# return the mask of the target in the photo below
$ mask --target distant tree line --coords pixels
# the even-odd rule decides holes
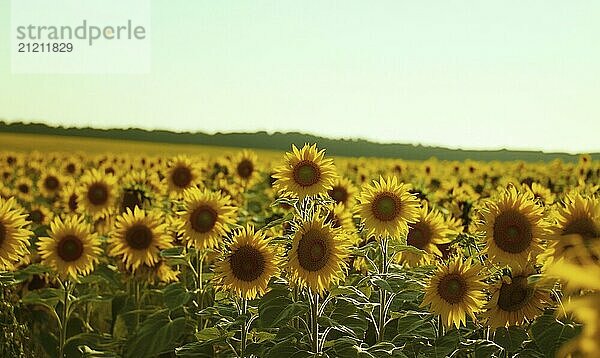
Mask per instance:
[[[300,146],[306,143],[317,143],[320,148],[326,148],[328,155],[344,156],[398,158],[409,160],[423,160],[435,157],[442,160],[464,160],[468,159],[486,161],[496,160],[501,161],[521,160],[530,162],[537,161],[549,161],[555,159],[560,159],[564,161],[576,161],[578,156],[565,153],[547,153],[539,151],[491,150],[466,150],[406,144],[383,144],[360,139],[333,139],[295,132],[285,133],[276,132],[271,134],[263,131],[252,133],[218,133],[214,134],[182,132],[175,132],[163,130],[146,130],[137,128],[121,129],[108,129],[64,127],[60,126],[55,127],[40,123],[6,122],[0,120],[0,132],[38,134],[95,138],[181,144],[190,144],[278,150],[289,150],[292,144]],[[600,159],[600,152],[591,155],[595,161]]]

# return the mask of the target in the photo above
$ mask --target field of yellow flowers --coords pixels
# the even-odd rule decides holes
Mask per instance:
[[[447,357],[600,357],[600,165],[583,154],[576,163],[406,161],[368,158],[330,158],[323,149],[309,144],[280,155],[246,150],[169,154],[160,151],[131,155],[117,149],[109,154],[60,151],[0,153],[0,357]]]

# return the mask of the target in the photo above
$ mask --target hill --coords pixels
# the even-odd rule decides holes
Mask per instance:
[[[176,132],[161,130],[150,131],[138,128],[122,129],[107,129],[63,127],[54,127],[39,123],[29,123],[17,122],[11,123],[0,121],[0,132],[69,136],[164,143],[264,149],[269,150],[289,150],[291,144],[302,145],[306,143],[317,143],[320,148],[326,148],[328,154],[339,156],[368,157],[400,158],[408,160],[423,160],[433,157],[444,160],[464,160],[468,159],[486,161],[496,160],[501,161],[517,160],[530,161],[549,161],[555,159],[560,159],[564,161],[576,161],[578,156],[565,153],[549,153],[538,151],[487,150],[465,150],[396,143],[390,144],[377,143],[360,139],[334,139],[294,132],[290,133],[268,133],[263,131],[254,133],[218,133],[214,134],[182,132]],[[600,160],[600,152],[592,154],[593,160]]]

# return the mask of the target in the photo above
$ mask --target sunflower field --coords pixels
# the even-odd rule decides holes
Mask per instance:
[[[0,357],[448,357],[600,357],[600,165],[584,154],[574,163],[412,161],[366,158],[329,158],[323,149],[308,144],[281,155],[262,155],[246,150],[199,155],[89,154],[66,152],[0,152]]]

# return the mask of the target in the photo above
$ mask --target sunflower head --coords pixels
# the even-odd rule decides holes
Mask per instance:
[[[428,262],[432,255],[442,256],[442,252],[439,250],[438,245],[446,244],[451,242],[452,238],[456,233],[448,227],[441,213],[434,210],[429,210],[426,202],[424,202],[423,207],[419,209],[419,215],[416,222],[412,224],[409,228],[407,236],[407,244],[425,252],[426,256],[407,251],[402,251],[397,253],[395,259],[399,262],[404,263],[411,267]]]
[[[79,185],[75,192],[77,197],[77,211],[82,214],[90,215],[94,219],[111,214],[115,207],[117,197],[116,184],[116,178],[111,175],[107,175],[96,169],[92,169],[83,174],[79,182]]]
[[[192,188],[198,183],[200,174],[198,170],[189,157],[183,156],[177,156],[169,162],[166,178],[171,195],[178,198],[182,196],[185,190]]]
[[[217,263],[215,270],[215,283],[217,287],[233,292],[236,296],[250,300],[262,295],[267,292],[269,280],[278,273],[279,258],[274,247],[270,246],[268,240],[263,233],[255,232],[253,227],[249,226],[235,231],[230,241],[227,242],[227,249]]]
[[[229,169],[226,171],[233,177],[234,181],[247,188],[255,184],[260,178],[259,162],[256,153],[248,150],[243,150],[232,158],[228,165]]]
[[[56,169],[52,168],[43,172],[38,181],[37,186],[39,190],[45,197],[50,198],[54,196],[59,193],[61,189],[64,184],[64,180],[62,176]]]
[[[532,263],[528,263],[525,267],[514,269],[511,276],[503,276],[491,289],[492,298],[485,306],[486,311],[484,315],[489,325],[493,328],[522,324],[526,321],[530,321],[542,313],[546,303],[549,301],[549,294],[547,288],[528,282],[528,277],[536,273]]]
[[[302,223],[294,235],[288,265],[292,280],[302,286],[306,286],[315,292],[321,293],[329,288],[331,284],[340,281],[345,275],[346,265],[344,261],[348,254],[349,243],[341,228],[333,228],[330,223],[325,223],[326,218],[316,215],[312,220]]]
[[[565,198],[564,202],[554,214],[555,224],[552,228],[552,234],[549,249],[549,255],[555,259],[563,258],[582,263],[586,262],[590,259],[597,261],[595,250],[600,243],[600,200],[590,197],[584,196],[578,193],[571,193]]]
[[[380,177],[379,181],[373,181],[373,183],[364,187],[359,200],[358,211],[370,235],[374,234],[378,236],[388,236],[400,238],[404,236],[407,232],[409,223],[414,223],[418,217],[419,213],[419,202],[415,196],[409,192],[410,186],[398,182],[396,177],[385,179]]]
[[[310,146],[307,143],[300,151],[294,144],[292,147],[292,153],[286,153],[284,166],[277,167],[273,176],[276,180],[274,186],[281,192],[287,193],[302,199],[308,196],[314,196],[323,194],[332,189],[332,184],[337,176],[332,159],[324,158],[324,150],[318,151],[316,145]]]
[[[544,250],[542,245],[548,234],[548,226],[544,218],[544,209],[534,199],[532,194],[526,191],[518,192],[513,185],[502,192],[497,199],[488,201],[486,206],[482,211],[483,223],[478,227],[485,232],[487,245],[486,249],[490,259],[496,262],[513,266],[523,266],[533,259]]]
[[[10,198],[7,200],[0,198],[0,271],[7,270],[13,270],[16,264],[29,254],[29,239],[33,234],[29,228],[31,223],[26,219],[27,215],[17,204],[15,198]]]
[[[117,217],[112,234],[109,240],[109,254],[113,256],[118,256],[122,258],[127,268],[134,271],[143,264],[149,267],[154,266],[159,260],[159,254],[161,250],[166,249],[172,246],[172,239],[167,230],[167,226],[159,212],[147,212],[136,207],[132,212],[129,208],[125,213]]]
[[[425,294],[423,299],[422,306],[429,306],[430,312],[440,316],[444,325],[448,327],[453,325],[458,328],[462,324],[466,323],[466,315],[469,314],[474,321],[475,319],[475,313],[479,311],[483,305],[484,295],[483,290],[485,286],[482,281],[481,268],[479,265],[473,265],[470,260],[464,261],[459,257],[455,257],[445,264],[439,264],[437,269],[433,275],[429,280],[425,289]]]
[[[339,178],[333,182],[332,187],[328,192],[330,198],[338,204],[341,204],[351,209],[354,204],[357,189],[348,178]]]
[[[65,278],[70,277],[76,280],[78,275],[86,275],[92,272],[95,263],[97,263],[102,252],[97,234],[93,232],[92,227],[88,224],[86,224],[83,217],[71,215],[63,219],[57,217],[50,223],[50,232],[48,237],[40,237],[38,243],[39,252],[42,259],[42,263],[56,271],[61,277]]]
[[[184,194],[184,211],[179,213],[179,230],[187,244],[188,247],[194,246],[198,249],[213,248],[217,247],[220,243],[221,237],[228,232],[230,227],[235,223],[236,215],[236,208],[232,206],[228,196],[223,196],[219,193],[199,189],[194,187],[188,190]]]

